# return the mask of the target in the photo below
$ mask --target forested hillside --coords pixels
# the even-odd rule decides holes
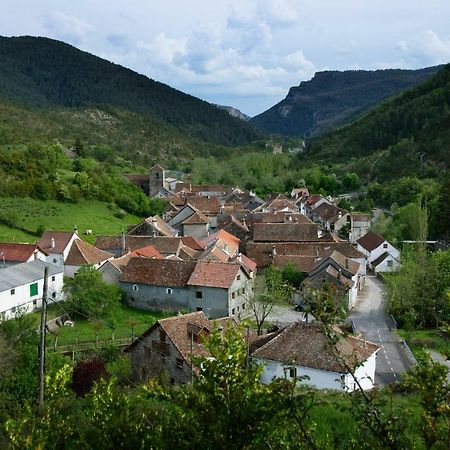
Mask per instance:
[[[263,113],[251,119],[251,123],[270,132],[290,136],[310,137],[335,129],[340,126],[351,121],[360,114],[388,97],[396,94],[405,89],[424,81],[437,72],[440,67],[432,67],[420,70],[387,70],[365,71],[361,70],[338,72],[340,71],[326,71],[316,73],[313,79],[291,88],[286,98],[279,103]]]
[[[450,65],[446,65],[440,72],[427,81],[389,100],[374,108],[358,120],[343,128],[311,142],[308,151],[308,158],[318,162],[351,162],[354,168],[369,179],[381,181],[391,180],[403,175],[437,176],[450,166]]]
[[[18,143],[22,139],[47,141],[51,139],[65,140],[78,134],[89,143],[104,143],[116,147],[137,146],[148,140],[164,148],[194,149],[209,146],[233,146],[247,144],[263,136],[262,132],[217,107],[125,68],[79,50],[65,43],[45,38],[27,37],[8,38],[0,37],[0,144]],[[26,119],[27,131],[22,135],[23,124],[13,121],[14,117]],[[21,134],[20,139],[14,134]]]

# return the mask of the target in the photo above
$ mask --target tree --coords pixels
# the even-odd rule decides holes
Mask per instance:
[[[260,291],[257,285],[255,290],[258,294],[254,295],[250,295],[248,299],[256,324],[258,336],[261,333],[263,325],[272,311],[274,306],[279,303],[287,303],[292,301],[293,291],[293,287],[284,281],[282,272],[270,265],[265,271],[264,276],[264,285]]]
[[[109,285],[104,282],[100,273],[91,265],[85,265],[80,268],[73,279],[68,279],[65,284],[64,291],[69,293],[68,301],[74,306],[74,313],[80,316],[92,319],[97,319],[108,316],[119,303],[121,298],[121,291],[117,286]]]

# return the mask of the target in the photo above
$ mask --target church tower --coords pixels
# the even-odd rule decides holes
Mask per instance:
[[[160,166],[161,165],[155,164],[149,171],[149,197],[153,197],[158,194],[161,188],[165,186],[165,169]]]

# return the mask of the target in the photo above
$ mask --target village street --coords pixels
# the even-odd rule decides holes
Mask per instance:
[[[407,356],[406,352],[400,341],[395,331],[391,331],[392,324],[391,320],[385,311],[385,305],[382,298],[382,282],[375,276],[366,276],[366,283],[359,295],[357,304],[355,308],[351,313],[349,317],[353,322],[356,332],[362,333],[366,339],[380,346],[380,349],[377,356],[377,362],[375,380],[375,384],[380,386],[393,382],[398,381],[402,373],[408,369],[413,363]]]

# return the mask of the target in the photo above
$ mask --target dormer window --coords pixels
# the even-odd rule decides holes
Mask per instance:
[[[388,243],[383,243],[383,248],[386,249],[388,248]]]
[[[166,294],[171,295],[173,294],[173,289],[171,288],[166,288]]]

